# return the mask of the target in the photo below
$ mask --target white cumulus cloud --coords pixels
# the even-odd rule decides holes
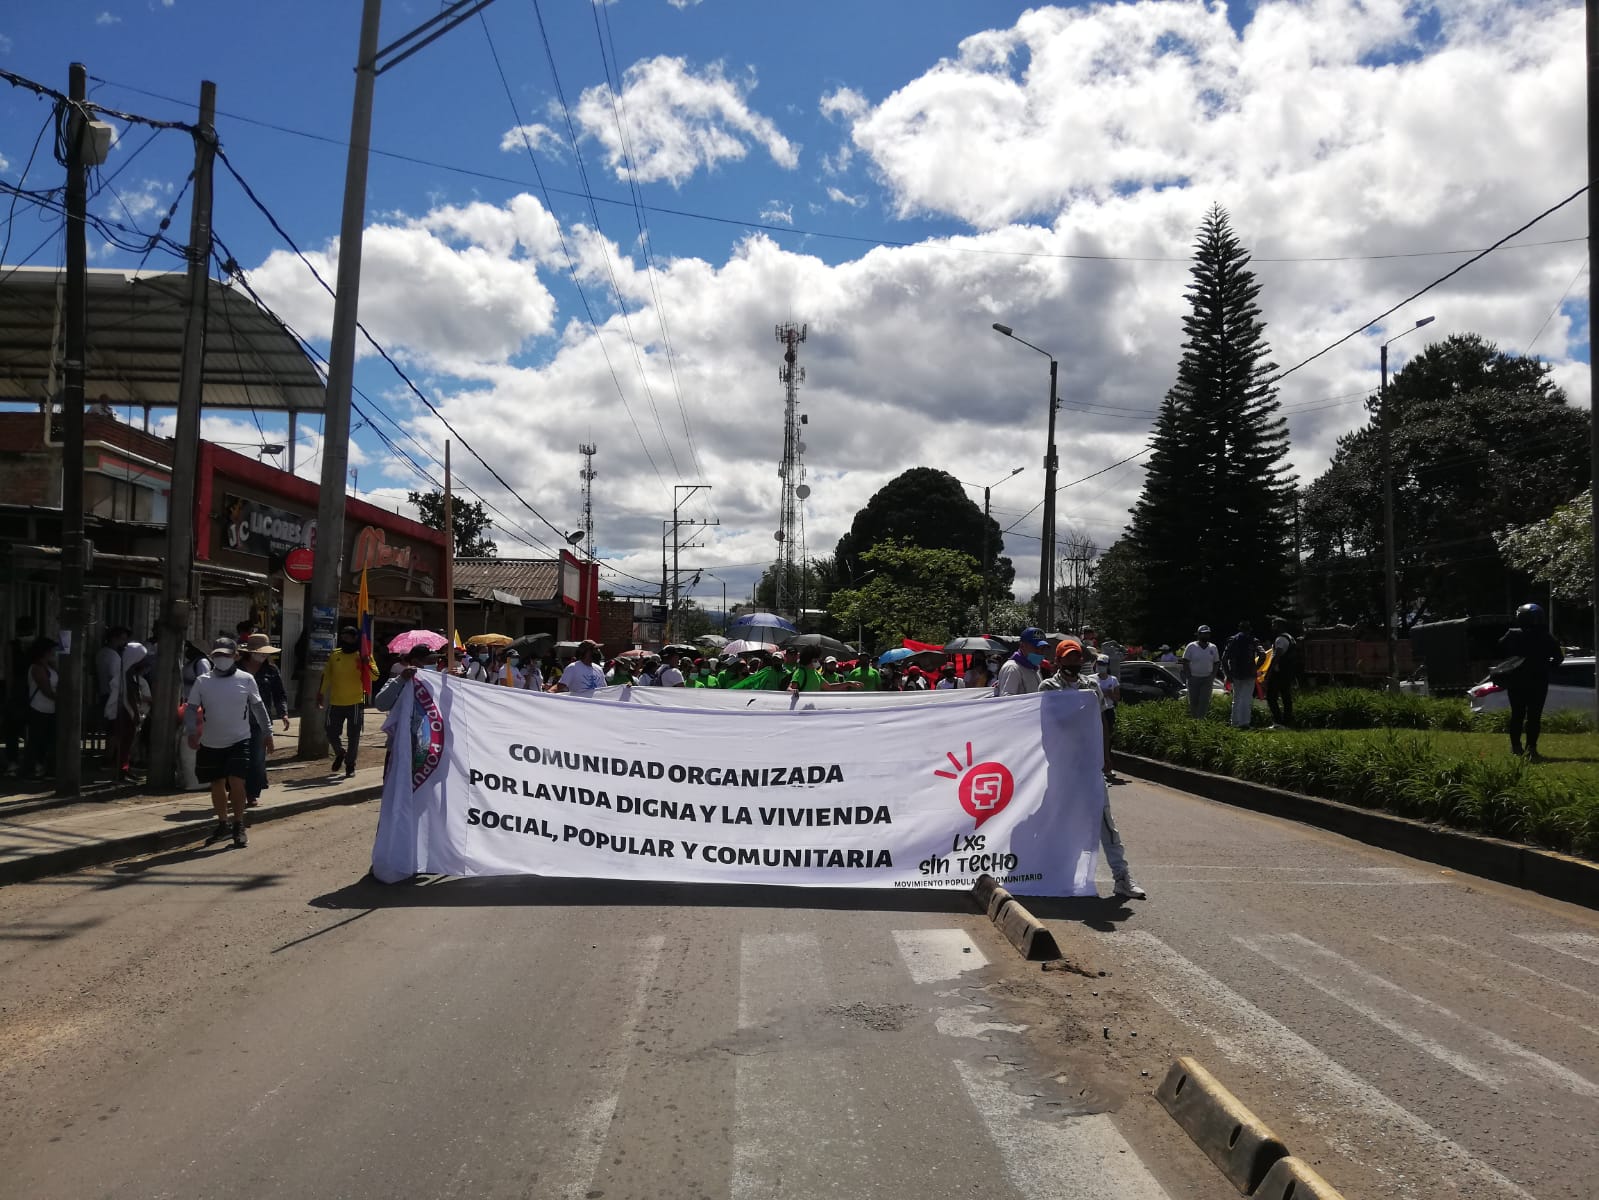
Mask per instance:
[[[631,159],[636,178],[642,182],[665,181],[678,185],[702,168],[713,169],[723,162],[743,160],[752,144],[763,146],[777,165],[792,169],[798,162],[798,148],[783,135],[771,119],[751,109],[747,99],[754,78],[742,82],[728,77],[718,62],[696,73],[683,58],[664,55],[636,62],[623,73],[620,115],[628,133],[625,142],[618,128],[618,112],[608,83],[586,89],[572,112],[584,135],[599,142],[617,179],[627,178],[627,161]]]
[[[529,123],[513,127],[502,135],[499,147],[503,152],[525,153],[530,146],[533,151],[548,150],[557,154],[561,144],[560,136],[550,127],[541,123]]]

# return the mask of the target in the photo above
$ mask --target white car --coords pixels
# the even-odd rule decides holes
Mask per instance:
[[[1551,671],[1549,692],[1544,711],[1581,710],[1592,711],[1595,701],[1595,657],[1570,657]],[[1486,678],[1468,691],[1471,709],[1476,714],[1507,710],[1509,706],[1508,691]]]

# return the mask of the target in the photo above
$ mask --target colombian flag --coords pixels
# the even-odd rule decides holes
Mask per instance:
[[[360,643],[359,650],[359,668],[363,689],[369,696],[372,690],[373,648],[374,621],[368,591],[367,569],[363,567],[360,581],[357,606]]]

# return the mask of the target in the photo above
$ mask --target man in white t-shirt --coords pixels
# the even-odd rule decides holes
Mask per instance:
[[[219,825],[205,841],[210,846],[231,831],[235,848],[248,845],[245,826],[246,778],[250,772],[252,722],[266,731],[265,748],[270,753],[275,747],[271,732],[271,721],[253,675],[238,669],[238,644],[233,638],[218,638],[211,653],[211,670],[192,684],[183,716],[191,748],[197,749],[196,772],[199,781],[209,783]]]
[[[664,655],[662,665],[656,673],[656,685],[662,687],[681,687],[685,686],[684,676],[678,664],[679,659],[677,653],[672,652]]]
[[[591,696],[606,685],[603,672],[596,664],[600,648],[595,642],[586,640],[579,644],[575,658],[565,669],[554,690],[558,692],[569,692],[581,696]]]
[[[1211,630],[1208,625],[1200,625],[1195,640],[1189,643],[1184,651],[1182,661],[1184,679],[1188,687],[1189,715],[1194,718],[1203,718],[1207,713],[1213,691],[1214,680],[1220,657],[1220,648],[1210,641]]]

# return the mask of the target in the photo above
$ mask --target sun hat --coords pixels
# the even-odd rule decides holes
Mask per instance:
[[[276,654],[281,653],[281,648],[273,645],[268,635],[261,633],[250,634],[246,641],[244,648],[246,652],[256,654]]]

